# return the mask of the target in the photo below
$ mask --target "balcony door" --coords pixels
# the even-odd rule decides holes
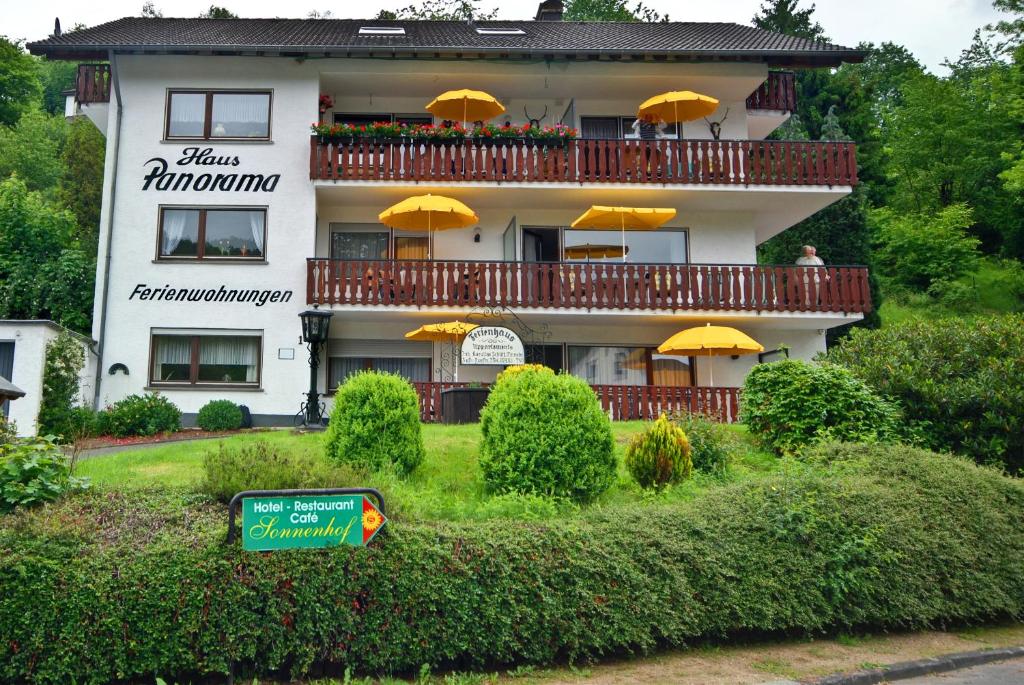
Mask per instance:
[[[530,262],[557,262],[561,260],[560,241],[560,229],[556,227],[524,227],[522,231],[523,239],[523,261]]]

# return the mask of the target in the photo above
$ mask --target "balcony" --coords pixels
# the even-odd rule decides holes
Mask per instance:
[[[76,100],[80,104],[106,103],[110,101],[111,73],[109,64],[80,64],[77,71],[75,93]]]
[[[680,387],[658,386],[594,385],[592,387],[597,395],[602,407],[612,420],[655,420],[663,413],[701,413],[730,424],[738,420],[738,406],[739,388],[729,387]],[[469,387],[469,383],[431,382],[414,382],[420,405],[420,417],[423,422],[439,422],[443,420],[441,396],[442,390],[458,387]]]
[[[796,112],[796,100],[795,77],[794,72],[772,71],[765,82],[746,99],[747,110],[772,110],[788,112]]]
[[[346,260],[307,259],[307,304],[323,305],[454,307],[566,308],[590,310],[686,311],[797,312],[860,314],[872,310],[866,267],[816,267],[737,265],[655,264],[557,262],[553,263],[486,261]]]
[[[430,143],[400,138],[376,140],[358,137],[350,141],[323,141],[312,135],[310,142],[310,176],[311,180],[425,183],[463,183],[474,182],[507,183],[696,185],[754,186],[853,186],[857,184],[856,145],[846,142],[737,140],[664,140],[582,139],[568,141],[564,146],[546,147],[521,141],[471,140],[448,143]]]

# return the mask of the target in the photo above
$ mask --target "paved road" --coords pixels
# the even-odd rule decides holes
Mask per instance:
[[[978,666],[968,669],[897,681],[901,685],[1024,685],[1024,659],[1013,660]]]

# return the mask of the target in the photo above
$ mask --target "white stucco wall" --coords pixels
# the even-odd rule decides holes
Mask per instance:
[[[11,382],[27,394],[23,397],[11,401],[8,419],[16,423],[19,436],[36,435],[38,414],[42,397],[46,349],[46,345],[60,334],[61,327],[51,321],[30,321],[0,320],[0,342],[14,342],[14,364]],[[78,401],[84,405],[91,399],[95,358],[88,343],[82,338],[81,342],[85,357],[85,364],[80,375],[80,392]]]

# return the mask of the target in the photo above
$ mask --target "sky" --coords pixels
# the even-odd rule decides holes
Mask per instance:
[[[890,41],[904,45],[934,73],[946,73],[941,64],[945,58],[954,58],[969,45],[975,29],[995,20],[999,14],[991,8],[991,0],[817,0],[815,16],[833,42],[852,47],[863,41],[878,43]],[[59,17],[65,30],[77,23],[94,25],[125,16],[139,15],[144,0],[52,0],[46,1],[0,0],[0,33],[16,39],[39,40],[53,32],[54,18]],[[279,0],[215,0],[215,4],[224,6],[243,17],[306,17],[311,10],[330,11],[335,18],[371,18],[382,8],[392,10],[412,4],[415,0],[361,0],[357,2],[331,2],[327,0],[294,0],[284,3]],[[662,0],[645,0],[645,4],[677,21],[721,21],[748,24],[763,0],[705,0],[701,2]],[[481,9],[500,6],[499,19],[533,19],[538,0],[481,0]],[[166,16],[196,16],[208,8],[213,0],[154,0],[155,6]],[[803,0],[802,6],[809,6],[809,0]]]

